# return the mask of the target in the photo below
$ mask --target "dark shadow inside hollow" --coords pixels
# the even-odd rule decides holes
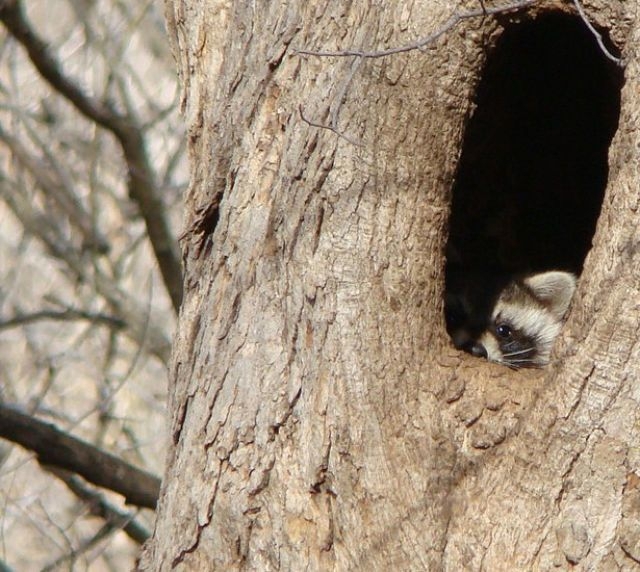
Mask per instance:
[[[623,71],[605,56],[592,34],[578,17],[560,13],[550,13],[522,23],[509,24],[489,56],[476,92],[475,110],[469,121],[453,188],[447,252],[447,281],[454,271],[488,273],[497,276],[552,269],[568,270],[579,274],[592,240],[608,176],[608,148],[618,124]]]

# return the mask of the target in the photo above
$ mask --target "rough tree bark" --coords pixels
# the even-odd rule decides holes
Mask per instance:
[[[184,88],[184,110],[189,130],[192,170],[183,245],[186,268],[185,297],[174,347],[171,439],[155,534],[141,557],[140,570],[459,570],[634,569],[640,561],[639,329],[640,305],[637,225],[640,134],[637,2],[588,2],[587,17],[611,35],[627,61],[620,125],[611,147],[609,181],[592,249],[552,366],[544,370],[516,372],[461,355],[450,347],[442,320],[443,256],[451,186],[466,121],[487,48],[503,28],[492,17],[462,20],[432,45],[433,49],[374,59],[301,56],[294,49],[380,49],[403,45],[439,30],[452,14],[478,9],[478,3],[446,1],[376,5],[369,2],[272,4],[265,10],[243,2],[168,0],[168,20]],[[528,14],[554,9],[573,10],[572,3],[532,1]]]

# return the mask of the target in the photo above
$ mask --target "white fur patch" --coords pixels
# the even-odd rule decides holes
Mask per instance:
[[[549,271],[530,276],[524,280],[524,284],[528,286],[532,291],[535,297],[546,304],[554,315],[559,319],[563,317],[568,308],[576,288],[576,276],[568,272],[556,271]]]
[[[495,362],[503,362],[503,355],[498,343],[494,336],[488,332],[484,332],[480,338],[479,341],[484,347],[487,352],[487,360]]]
[[[547,363],[554,342],[561,329],[561,321],[552,313],[548,310],[539,306],[524,307],[520,305],[499,302],[494,310],[493,319],[499,322],[505,321],[515,330],[519,331],[532,340],[537,352],[536,361],[542,364]],[[501,357],[502,357],[497,341],[493,340]]]

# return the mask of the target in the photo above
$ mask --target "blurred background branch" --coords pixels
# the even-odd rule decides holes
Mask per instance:
[[[146,231],[176,313],[179,309],[182,296],[182,286],[181,269],[176,241],[170,230],[165,209],[155,184],[155,175],[149,164],[143,132],[134,112],[130,109],[121,113],[108,99],[100,100],[87,94],[71,79],[64,74],[59,63],[46,43],[33,31],[24,15],[22,4],[19,0],[3,0],[0,4],[0,19],[9,33],[24,47],[33,65],[45,81],[89,120],[112,133],[120,145],[128,171],[128,195],[137,205],[146,225]],[[129,94],[120,80],[117,84],[125,108],[129,108]],[[57,185],[45,185],[43,189],[52,191]],[[118,74],[115,79],[122,79]]]
[[[166,378],[175,318],[183,294],[177,235],[181,215],[180,200],[188,179],[183,126],[177,111],[178,88],[159,3],[148,0],[54,0],[50,2],[0,0],[0,183],[0,402],[17,404],[37,428],[54,422],[61,434],[152,475],[162,473]],[[120,495],[87,483],[70,463],[41,467],[33,453],[0,440],[0,569],[131,569],[139,546],[154,524],[151,509],[128,511]],[[48,447],[42,435],[27,447]],[[0,424],[9,420],[6,407],[0,404]]]

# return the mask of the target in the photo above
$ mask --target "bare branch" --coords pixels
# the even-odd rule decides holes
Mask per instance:
[[[22,193],[13,191],[16,186],[0,177],[0,195],[27,231],[43,242],[49,252],[58,259],[64,261],[76,279],[88,283],[93,283],[96,290],[110,305],[116,319],[126,322],[128,326],[123,332],[141,346],[145,346],[147,350],[166,364],[170,357],[171,342],[156,318],[149,310],[145,310],[129,295],[123,292],[120,287],[102,273],[98,267],[94,268],[94,275],[90,274],[90,268],[78,255],[50,218],[41,213],[34,213],[28,197]]]
[[[155,177],[149,164],[145,142],[140,129],[134,117],[118,113],[111,104],[97,100],[84,92],[69,78],[62,71],[60,64],[51,53],[46,43],[32,30],[23,13],[22,6],[19,0],[0,0],[0,19],[13,37],[26,49],[30,59],[41,75],[52,87],[71,102],[79,112],[109,131],[115,136],[121,146],[128,169],[128,187],[130,198],[137,203],[147,228],[147,232],[175,311],[179,309],[182,298],[182,275],[177,243],[171,233],[164,206],[154,182]]]
[[[18,161],[34,178],[47,196],[51,198],[61,209],[69,219],[79,230],[83,237],[83,246],[105,254],[109,249],[106,239],[98,234],[90,223],[90,216],[81,205],[72,191],[63,179],[53,163],[46,165],[34,157],[19,140],[8,133],[0,125],[0,140],[4,142]]]
[[[48,565],[42,568],[41,572],[53,572],[61,569],[64,563],[72,563],[104,539],[113,533],[114,527],[108,523],[106,523],[90,538],[85,541],[78,547],[70,550],[68,553],[61,556]]]
[[[348,74],[345,80],[341,82],[341,87],[338,94],[335,99],[336,104],[330,114],[331,120],[329,125],[311,121],[306,116],[300,104],[299,108],[299,112],[302,120],[311,126],[329,130],[345,140],[349,143],[355,146],[362,147],[362,143],[355,140],[341,132],[338,128],[338,118],[340,109],[346,97],[347,91],[357,71],[363,62],[363,58],[355,58],[352,63]]]
[[[0,321],[0,331],[44,320],[65,321],[85,320],[93,323],[100,324],[116,329],[123,329],[127,324],[122,320],[116,317],[103,314],[96,314],[80,310],[69,309],[61,310],[62,311],[50,310],[44,310],[27,314],[18,314],[9,319]]]
[[[75,495],[87,505],[91,515],[104,519],[108,524],[117,529],[121,529],[135,542],[142,545],[150,536],[150,532],[141,524],[136,521],[133,513],[123,511],[108,502],[101,493],[89,487],[80,479],[68,471],[59,468],[51,467],[44,467],[50,472],[60,479]]]
[[[124,496],[128,503],[142,507],[154,509],[159,493],[160,479],[152,474],[132,466],[114,455],[100,450],[88,443],[61,431],[51,424],[46,423],[5,404],[0,404],[0,437],[14,442],[35,453],[41,464],[55,466],[79,474],[89,482],[116,492]]]
[[[604,44],[602,36],[593,26],[590,22],[579,1],[580,0],[573,0],[575,7],[584,23],[594,36],[603,54],[611,61],[620,67],[624,67],[624,63],[622,59],[614,56],[607,48]]]
[[[519,0],[506,5],[488,8],[482,4],[481,8],[461,13],[454,13],[438,30],[426,37],[407,45],[380,51],[351,50],[335,51],[326,51],[294,50],[295,54],[323,57],[340,57],[355,56],[363,58],[376,58],[423,49],[433,43],[453,29],[463,21],[476,18],[516,11],[536,4],[540,0]]]
[[[327,125],[314,122],[307,118],[304,113],[301,105],[299,108],[299,112],[302,120],[312,127],[326,129],[334,133],[338,136],[342,138],[351,144],[355,146],[362,146],[362,144],[352,139],[346,135],[342,133],[333,125]]]
[[[65,263],[76,279],[86,280],[84,266],[78,254],[61,233],[58,225],[44,214],[33,209],[30,198],[24,193],[15,191],[19,186],[12,180],[6,180],[0,173],[0,196],[28,233],[41,241],[50,254]]]
[[[147,351],[158,357],[164,364],[168,363],[171,350],[171,339],[166,334],[150,307],[144,309],[129,295],[122,291],[118,285],[98,271],[94,278],[94,286],[99,294],[109,301],[116,315],[127,322],[128,328],[123,331],[137,342],[141,347],[146,346]]]

